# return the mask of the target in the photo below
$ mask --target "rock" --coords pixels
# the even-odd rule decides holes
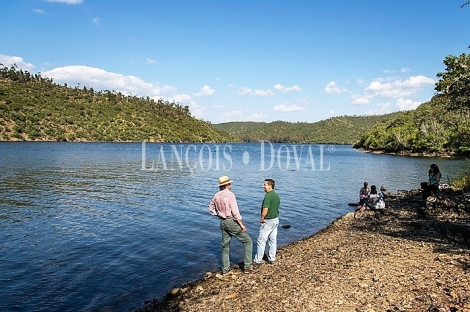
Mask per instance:
[[[180,294],[181,290],[180,288],[174,288],[166,295],[170,298],[178,296]]]

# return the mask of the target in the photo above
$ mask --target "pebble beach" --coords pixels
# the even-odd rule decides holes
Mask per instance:
[[[208,272],[200,280],[192,281],[172,290],[163,298],[156,298],[144,304],[138,311],[339,311],[435,311],[444,312],[457,311],[470,312],[470,195],[449,189],[423,203],[420,189],[386,194],[386,209],[359,213],[355,219],[352,211],[316,234],[278,249],[277,261],[273,264],[264,263],[260,267],[260,271],[251,275],[243,274],[237,264],[233,265],[230,273],[223,275],[218,271]]]

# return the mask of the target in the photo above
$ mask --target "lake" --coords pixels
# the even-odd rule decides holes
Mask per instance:
[[[262,186],[265,178],[276,179],[276,192],[281,196],[280,224],[290,224],[290,229],[279,229],[278,244],[282,246],[314,234],[354,208],[347,205],[358,200],[358,192],[365,180],[380,187],[383,183],[389,191],[419,188],[419,182],[427,180],[427,170],[432,162],[441,168],[443,182],[448,182],[468,169],[468,161],[439,158],[405,157],[362,153],[348,146],[271,144],[267,142],[247,144],[184,144],[126,143],[0,142],[0,247],[0,311],[131,311],[138,308],[147,300],[162,296],[172,288],[203,276],[205,272],[218,269],[220,265],[220,239],[219,220],[208,213],[208,203],[217,190],[218,176],[227,175],[234,181],[233,186],[245,224],[254,241],[257,237],[260,204],[264,194]],[[231,262],[242,261],[242,244],[234,240],[231,249]]]

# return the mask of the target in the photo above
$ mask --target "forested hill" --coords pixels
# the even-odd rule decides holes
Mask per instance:
[[[14,66],[8,68],[0,64],[0,141],[140,141],[145,140],[153,142],[234,142],[235,138],[205,122],[192,117],[188,107],[166,101],[124,95],[119,92],[109,91],[101,91],[97,92],[90,88],[72,88],[55,84],[50,78],[44,78],[37,74],[33,75],[26,71],[19,70]]]
[[[234,122],[215,124],[214,126],[235,136],[239,139],[246,142],[255,142],[261,140],[268,140],[273,142],[312,143],[343,144],[353,144],[358,141],[362,133],[368,129],[378,124],[383,124],[402,113],[392,113],[392,114],[369,116],[349,116],[335,117],[325,120],[313,123],[298,122],[296,123],[281,121],[277,121],[269,123],[259,122]]]
[[[354,147],[368,150],[408,154],[412,153],[438,155],[454,154],[465,155],[470,155],[470,54],[463,53],[459,56],[448,55],[444,60],[446,71],[436,74],[439,79],[434,89],[437,93],[430,101],[422,104],[415,110],[398,115],[387,123],[378,125],[364,132]]]
[[[461,114],[455,111],[449,110],[450,101],[449,97],[442,95],[436,95],[428,102],[422,104],[415,110],[406,112],[389,121],[388,123],[380,124],[363,133],[354,147],[372,151],[379,151],[387,153],[396,153],[409,154],[416,153],[421,154],[438,155],[467,154],[470,150],[470,119],[468,114]]]

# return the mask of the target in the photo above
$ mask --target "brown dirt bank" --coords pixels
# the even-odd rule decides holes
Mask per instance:
[[[438,198],[433,198],[422,208],[419,189],[390,195],[386,198],[387,208],[381,211],[366,211],[355,220],[351,213],[334,222],[325,229],[310,237],[280,248],[277,262],[273,264],[263,264],[257,274],[248,276],[235,269],[229,274],[222,276],[216,272],[209,272],[200,280],[189,283],[169,293],[164,299],[147,302],[139,311],[383,311],[470,311],[470,195],[441,192]]]
[[[377,154],[381,154],[401,156],[425,157],[431,157],[454,158],[465,158],[465,156],[457,153],[451,152],[426,152],[428,151],[422,152],[418,152],[403,150],[405,151],[388,151],[380,149],[374,150],[376,149],[359,148],[355,148],[361,151],[366,153]]]

